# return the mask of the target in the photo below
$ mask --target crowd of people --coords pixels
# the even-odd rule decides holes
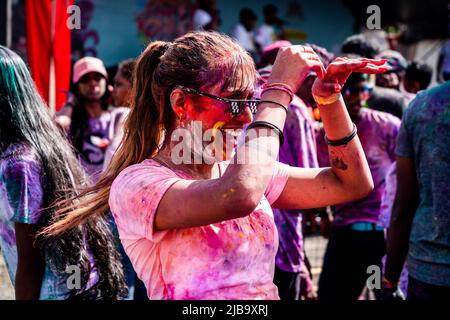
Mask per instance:
[[[274,5],[264,7],[265,23],[256,30],[256,14],[244,8],[231,37],[212,31],[192,31],[170,42],[152,41],[139,57],[121,62],[113,79],[100,59],[87,56],[73,63],[72,89],[62,110],[52,116],[38,93],[24,61],[11,50],[0,46],[0,245],[17,299],[105,299],[208,299],[357,300],[366,286],[369,266],[382,270],[382,286],[374,289],[376,299],[440,300],[450,298],[450,209],[448,176],[450,172],[449,130],[450,82],[445,68],[441,68],[445,81],[429,89],[433,73],[431,67],[420,61],[408,61],[396,50],[380,50],[361,34],[347,38],[337,56],[315,44],[293,45],[275,30],[282,25]],[[304,246],[302,220],[309,216],[320,216],[328,243],[316,291]],[[209,1],[199,1],[202,5],[194,17],[199,29],[211,29],[219,22]],[[79,285],[69,286],[68,266],[80,269]]]

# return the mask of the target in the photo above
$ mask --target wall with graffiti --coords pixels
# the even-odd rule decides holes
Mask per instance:
[[[122,1],[100,0],[76,0],[75,4],[81,8],[81,29],[72,31],[72,61],[76,60],[80,57],[88,55],[101,57],[107,66],[113,66],[123,59],[137,56],[149,41],[155,39],[170,40],[192,29],[192,16],[196,6],[196,0],[136,0]],[[251,8],[258,16],[258,24],[264,23],[262,9],[265,4],[274,3],[279,7],[279,17],[285,21],[284,32],[287,39],[293,42],[312,42],[326,47],[330,50],[337,51],[341,42],[349,35],[353,33],[354,18],[341,1],[331,0],[318,0],[314,1],[300,0],[282,0],[274,1],[248,0],[244,2],[232,0],[217,0],[217,5],[220,22],[219,31],[229,33],[234,25],[238,23],[239,11],[244,7]],[[13,33],[15,41],[13,47],[25,58],[26,42],[24,31],[23,6],[24,0],[16,0],[13,12],[14,20]]]

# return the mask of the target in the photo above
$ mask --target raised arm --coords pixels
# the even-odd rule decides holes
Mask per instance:
[[[279,141],[275,130],[257,126],[251,135],[247,135],[248,141],[238,147],[235,157],[222,177],[217,179],[195,181],[181,180],[170,187],[165,194],[159,204],[155,219],[155,230],[161,230],[205,225],[248,215],[253,211],[260,201],[272,176],[279,148]],[[300,45],[280,49],[279,53],[275,62],[269,83],[282,83],[291,87],[293,92],[297,90],[310,70],[315,70],[322,78],[325,73],[323,66],[312,49]],[[283,107],[273,103],[262,103],[254,121],[268,121],[282,130],[285,121],[286,111]],[[272,100],[287,107],[290,101],[290,96],[283,91],[271,90],[262,95],[262,100]],[[258,159],[256,163],[248,158],[250,154]],[[268,130],[274,134],[270,135],[262,134]]]
[[[336,146],[329,144],[328,149],[331,167],[314,169],[290,168],[290,176],[284,190],[273,206],[280,208],[295,208],[304,209],[321,207],[358,199],[367,195],[373,188],[373,181],[363,149],[357,135],[349,141]],[[340,140],[346,137],[350,137],[355,127],[350,118],[340,92],[346,80],[352,72],[377,73],[385,72],[387,68],[382,66],[386,60],[355,59],[338,58],[328,66],[326,75],[323,80],[317,79],[313,86],[313,95],[318,103],[327,139],[333,141]]]

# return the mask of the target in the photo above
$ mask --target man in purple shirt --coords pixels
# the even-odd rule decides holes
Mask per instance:
[[[302,212],[298,210],[273,209],[275,222],[279,231],[279,246],[276,258],[276,268],[274,282],[278,285],[280,298],[290,300],[300,300],[300,295],[301,287],[307,287],[311,290],[312,283],[305,264],[305,258],[303,245],[302,224]],[[313,168],[318,167],[316,142],[315,138],[314,123],[311,113],[301,99],[300,100],[296,95],[289,108],[283,133],[287,142],[280,148],[279,157],[279,161],[296,167]],[[282,279],[294,279],[290,286]]]
[[[383,228],[376,226],[380,212],[381,199],[385,186],[385,177],[391,165],[395,160],[395,153],[396,139],[400,125],[400,119],[384,112],[372,110],[365,107],[370,96],[372,88],[369,81],[369,76],[365,74],[352,74],[345,85],[343,92],[344,99],[352,121],[356,124],[359,138],[365,152],[374,182],[374,190],[367,196],[359,200],[341,204],[334,207],[334,215],[320,279],[318,296],[319,300],[357,300],[362,291],[370,274],[366,269],[373,264],[381,268],[381,261],[385,251],[385,244]],[[319,161],[320,165],[329,165],[327,150],[322,131],[318,136]]]

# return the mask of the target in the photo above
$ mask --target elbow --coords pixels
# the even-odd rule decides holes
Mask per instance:
[[[355,200],[363,198],[369,195],[374,189],[374,184],[373,179],[370,173],[369,173],[364,180],[354,187],[355,195]]]
[[[369,195],[374,189],[374,183],[371,174],[369,173],[364,179],[360,179],[356,182],[352,184],[347,186],[347,193],[349,197],[348,201],[355,201],[363,198]]]
[[[239,187],[235,189],[237,190],[233,192],[233,196],[229,197],[227,203],[227,210],[229,215],[232,219],[245,217],[253,212],[256,208],[261,200],[263,196],[263,191],[243,185]]]

